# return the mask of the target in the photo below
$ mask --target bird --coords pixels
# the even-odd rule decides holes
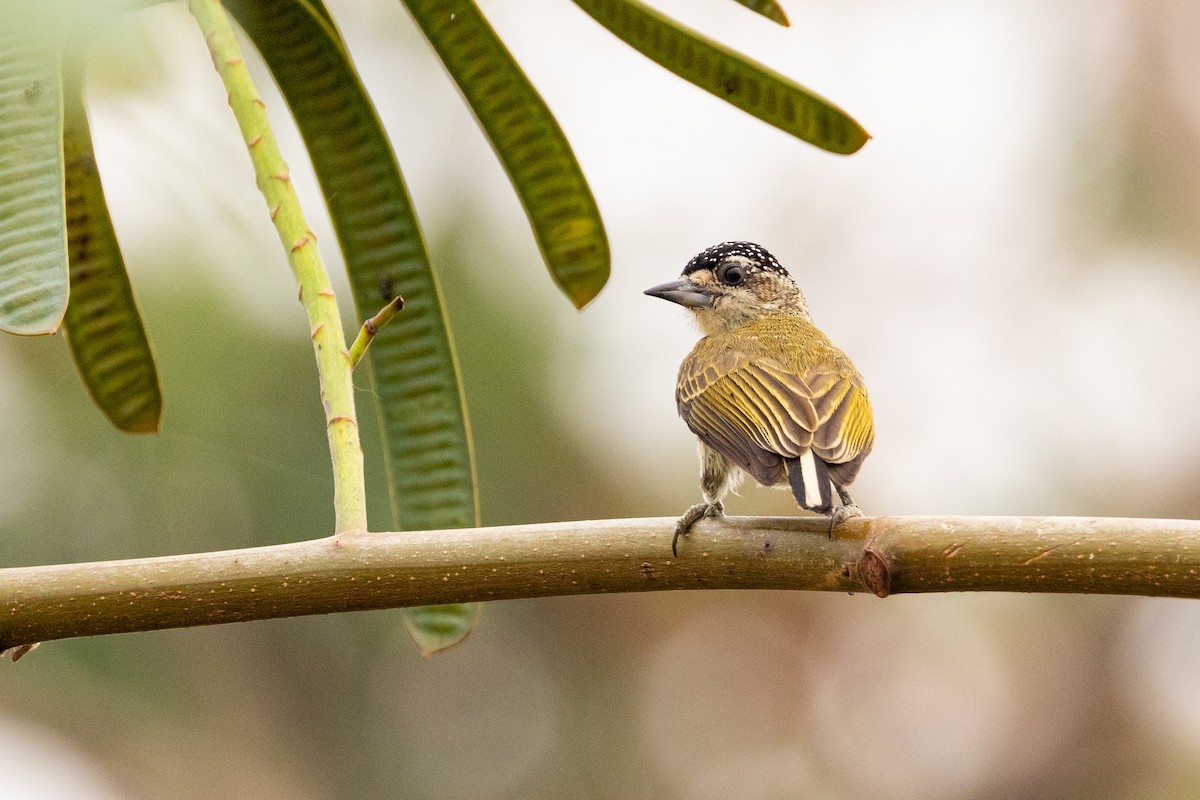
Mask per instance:
[[[874,445],[873,416],[864,380],[848,357],[813,323],[803,293],[787,270],[761,244],[732,240],[708,248],[689,261],[679,279],[646,289],[645,294],[677,303],[691,311],[703,336],[680,365],[675,396],[679,415],[698,439],[703,502],[691,506],[676,523],[671,549],[676,558],[679,539],[701,518],[724,516],[724,495],[736,488],[746,473],[763,486],[789,486],[799,507],[831,517],[830,536],[838,523],[862,513],[847,490]],[[834,508],[834,491],[841,505]]]

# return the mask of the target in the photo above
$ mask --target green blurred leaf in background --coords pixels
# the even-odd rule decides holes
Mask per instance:
[[[62,121],[62,91],[59,67],[64,31],[53,4],[42,13],[6,4],[0,5],[5,17],[0,26],[0,331],[25,335],[48,334],[56,331],[65,312],[69,292],[61,131]]]
[[[63,324],[75,363],[94,402],[118,429],[130,432],[158,432],[162,401],[155,364],[113,228],[96,164],[83,97],[81,53],[76,52],[64,60],[63,156],[71,293]]]
[[[847,155],[857,151],[871,138],[864,128],[837,106],[786,77],[710,39],[636,0],[574,0],[577,5],[620,39],[668,70],[736,107],[802,140],[833,153]]]
[[[568,141],[551,112],[473,1],[469,0],[403,0],[461,92],[500,159],[524,207],[544,259],[555,282],[577,308],[582,308],[598,294],[608,280],[610,269],[609,245],[597,205]]]

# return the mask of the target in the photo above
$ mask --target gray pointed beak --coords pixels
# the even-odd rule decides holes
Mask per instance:
[[[688,279],[684,278],[661,284],[645,290],[644,294],[664,299],[689,308],[712,308],[712,300],[708,291]]]

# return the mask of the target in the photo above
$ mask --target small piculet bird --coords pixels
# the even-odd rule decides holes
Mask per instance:
[[[724,515],[723,498],[747,473],[764,486],[787,483],[800,507],[832,517],[831,526],[861,513],[847,491],[874,444],[873,419],[865,384],[849,358],[813,324],[802,292],[783,266],[762,246],[747,242],[728,242],[708,248],[687,263],[681,279],[653,287],[644,293],[682,305],[692,311],[704,335],[680,366],[676,392],[678,412],[699,441],[703,502],[690,507],[677,523],[671,549],[698,518]],[[837,492],[841,505],[834,509],[832,490]]]

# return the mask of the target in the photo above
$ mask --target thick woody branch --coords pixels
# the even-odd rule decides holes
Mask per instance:
[[[827,537],[828,522],[819,518],[730,518],[700,521],[681,542],[679,559],[670,557],[673,518],[576,522],[424,532],[357,533],[293,544],[231,551],[96,563],[0,569],[0,650],[52,639],[379,608],[566,595],[685,589],[793,589],[876,593],[963,591],[1059,592],[1200,597],[1200,523],[1192,521],[1097,518],[951,517],[863,517],[840,524],[833,539]]]

